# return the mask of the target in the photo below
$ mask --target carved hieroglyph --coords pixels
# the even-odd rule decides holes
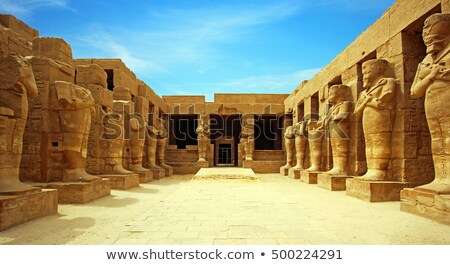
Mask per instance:
[[[417,187],[417,189],[431,190],[439,194],[450,194],[450,14],[435,14],[426,19],[423,34],[424,41],[427,47],[427,55],[418,67],[415,79],[411,89],[411,97],[418,98],[425,96],[425,113],[432,140],[432,151],[435,173],[435,178],[433,182],[422,186]]]
[[[323,138],[324,134],[324,126],[323,121],[308,120],[307,123],[308,136],[308,140],[310,155],[311,166],[305,170],[309,171],[320,171],[321,167],[322,145]]]
[[[325,120],[325,124],[326,130],[328,130],[330,134],[333,162],[333,168],[325,173],[327,174],[340,175],[347,175],[348,144],[349,140],[349,112],[351,107],[350,96],[350,88],[345,85],[333,85],[329,90],[328,101],[333,105],[328,115]]]
[[[305,136],[306,126],[306,122],[302,121],[293,125],[293,131],[295,138],[296,161],[296,166],[295,164],[294,170],[300,170],[304,169],[305,147],[306,149],[307,137]]]
[[[286,155],[287,164],[283,166],[283,168],[288,169],[293,167],[293,163],[294,147],[295,143],[294,142],[295,134],[294,136],[293,126],[288,126],[285,130],[284,137],[285,141]]]
[[[64,170],[63,177],[63,181],[67,182],[92,181],[101,179],[87,173],[85,169],[87,153],[87,146],[91,122],[91,115],[95,113],[94,104],[94,100],[89,90],[71,83],[57,80],[54,84],[57,98],[59,102],[58,110],[63,138]]]
[[[203,112],[200,116],[198,126],[196,129],[197,136],[198,142],[198,148],[199,158],[198,162],[203,162],[207,160],[207,155],[208,149],[210,142],[209,138],[210,136],[210,131],[206,114]]]
[[[386,77],[385,73],[388,65],[388,61],[381,59],[374,59],[365,62],[362,67],[363,75],[363,87],[366,89],[360,93],[354,112],[358,116],[362,116],[362,122],[366,147],[367,173],[358,178],[369,181],[382,181],[386,179],[386,174],[391,158],[391,138],[395,115],[394,109],[395,105],[396,79]]]
[[[0,194],[5,193],[21,192],[34,189],[32,187],[22,184],[19,179],[19,171],[21,159],[23,142],[22,142],[25,125],[28,113],[28,97],[34,98],[38,95],[38,91],[30,63],[20,56],[12,56],[0,57]]]

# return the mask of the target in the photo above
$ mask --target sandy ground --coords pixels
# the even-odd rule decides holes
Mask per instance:
[[[15,227],[0,233],[0,244],[205,244],[399,244],[450,244],[450,227],[421,217],[401,212],[399,202],[370,203],[346,196],[344,192],[332,192],[276,174],[257,174],[261,181],[191,181],[193,175],[179,175],[152,182],[127,191],[113,190],[111,196],[83,205],[60,205],[59,214],[38,219]]]

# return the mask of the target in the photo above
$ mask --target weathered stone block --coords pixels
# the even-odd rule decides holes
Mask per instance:
[[[153,175],[153,179],[156,180],[157,180],[161,179],[165,177],[165,170],[161,168],[153,168],[155,169],[150,169],[150,171],[151,171]]]
[[[401,211],[410,213],[438,221],[446,224],[450,224],[450,195],[442,195],[431,192],[409,188],[401,190],[401,202],[400,207]]]
[[[322,172],[316,171],[310,171],[302,170],[300,180],[308,184],[317,184],[317,176]]]
[[[367,181],[361,180],[357,178],[348,178],[346,181],[346,195],[354,197],[370,202],[398,201],[400,200],[400,191],[404,188],[414,186],[414,183],[399,182],[389,181]]]
[[[127,175],[103,175],[100,177],[109,179],[111,184],[110,185],[112,189],[126,190],[131,188],[138,187],[139,187],[139,178],[138,174],[129,174]]]
[[[152,181],[153,179],[153,175],[152,171],[149,171],[145,172],[140,172],[135,174],[138,174],[139,178],[139,183],[147,183]]]
[[[298,170],[291,168],[288,171],[288,176],[291,178],[296,179],[300,179],[301,177],[301,170]]]
[[[57,213],[58,207],[58,191],[51,189],[45,189],[40,192],[30,193],[22,195],[14,195],[0,196],[0,231],[4,230],[11,227],[31,220],[37,218]]]
[[[48,183],[43,184],[33,183],[33,185],[41,186],[41,187],[54,189],[58,190],[58,203],[69,203],[82,204],[102,198],[110,195],[110,183],[109,179],[103,179],[98,181],[77,183],[65,182]]]
[[[289,168],[285,168],[283,165],[281,168],[280,166],[280,171],[279,171],[281,175],[286,176],[290,175],[289,174]]]
[[[318,173],[317,180],[317,186],[332,191],[342,191],[346,190],[346,181],[348,178],[352,178],[351,176],[341,175],[340,175],[319,174]]]

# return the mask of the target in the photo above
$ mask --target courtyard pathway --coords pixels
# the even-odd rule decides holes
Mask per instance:
[[[113,190],[111,196],[83,205],[60,205],[59,214],[28,222],[0,233],[0,244],[190,244],[376,244],[450,244],[450,227],[424,218],[401,212],[399,208],[399,202],[370,203],[346,196],[344,192],[332,192],[276,174],[258,174],[260,181],[224,180],[191,181],[193,175],[180,175],[153,182],[128,191]]]

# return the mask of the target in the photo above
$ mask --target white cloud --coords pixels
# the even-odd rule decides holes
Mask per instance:
[[[250,6],[242,5],[238,8],[225,6],[212,8],[171,9],[152,10],[149,15],[149,19],[142,21],[142,25],[134,27],[119,28],[123,25],[114,26],[109,24],[107,29],[90,29],[81,37],[73,43],[80,41],[97,49],[100,53],[105,53],[105,49],[109,50],[109,54],[122,57],[132,69],[138,72],[151,74],[162,71],[172,72],[166,69],[189,65],[189,69],[200,74],[205,72],[221,62],[227,55],[218,46],[225,43],[238,42],[256,26],[271,23],[285,19],[293,15],[300,10],[301,6],[290,1],[285,1],[277,4]]]
[[[133,54],[133,52],[127,47],[123,45],[119,42],[117,38],[110,34],[101,27],[99,26],[93,26],[88,30],[88,34],[78,39],[82,45],[87,45],[96,49],[97,50],[101,50],[103,55],[110,58],[119,58],[123,60],[128,67],[137,73],[146,72],[166,72],[166,70],[150,61],[143,58],[139,58]],[[99,57],[97,56],[91,56],[87,55],[83,57]]]
[[[67,9],[73,11],[75,11],[68,6],[68,0],[2,0],[0,4],[0,11],[2,12],[9,13],[15,15],[23,15],[25,16],[30,14],[34,11],[39,9],[50,8],[54,8]]]

